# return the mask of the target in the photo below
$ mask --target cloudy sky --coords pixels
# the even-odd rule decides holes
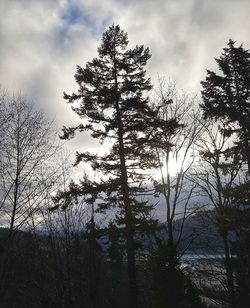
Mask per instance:
[[[0,0],[0,84],[11,92],[22,92],[51,118],[56,120],[58,127],[68,126],[79,123],[77,118],[63,99],[63,91],[70,93],[77,89],[74,78],[76,64],[83,66],[94,57],[103,32],[112,23],[118,24],[127,31],[131,45],[142,44],[150,48],[152,55],[147,67],[148,74],[155,84],[158,74],[176,82],[178,88],[187,92],[199,93],[201,80],[205,78],[206,68],[215,69],[214,57],[218,57],[229,38],[244,44],[246,48],[250,48],[250,0],[92,0]],[[97,145],[85,136],[80,136],[76,140],[70,141],[68,148],[72,152]],[[164,218],[164,208],[158,212]],[[75,172],[80,175],[82,171]]]
[[[93,0],[0,0],[0,84],[11,91],[20,91],[32,100],[57,121],[58,125],[69,125],[76,120],[68,105],[63,101],[62,96],[63,90],[69,93],[77,87],[73,78],[76,64],[83,65],[94,57],[103,31],[113,23],[119,23],[128,33],[131,45],[142,44],[150,48],[152,55],[148,65],[148,74],[154,82],[159,74],[176,81],[178,88],[190,92],[199,92],[200,80],[205,77],[205,68],[215,68],[213,58],[219,55],[229,38],[236,40],[240,43],[244,42],[246,48],[250,48],[250,38],[249,34],[250,24],[250,0],[107,0],[103,1]]]

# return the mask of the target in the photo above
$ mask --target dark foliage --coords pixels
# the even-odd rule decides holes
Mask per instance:
[[[202,93],[203,104],[201,106],[203,110],[205,118],[223,119],[227,125],[227,127],[224,132],[228,134],[236,133],[239,138],[239,141],[236,145],[235,150],[241,152],[245,160],[248,164],[248,171],[250,174],[250,153],[249,149],[250,133],[250,52],[242,47],[244,46],[235,47],[235,41],[229,40],[227,47],[224,48],[221,56],[216,59],[220,73],[220,74],[207,70],[206,80],[201,82],[203,88]]]
[[[154,307],[161,308],[170,308],[174,307],[179,308],[191,307],[196,308],[206,307],[207,306],[202,304],[200,299],[198,290],[192,282],[189,277],[184,275],[177,260],[174,267],[172,263],[173,261],[172,253],[171,249],[168,244],[161,243],[157,250],[152,253],[149,259],[149,270],[151,278],[152,295],[154,303]]]
[[[250,150],[249,146],[250,138],[250,52],[241,45],[237,48],[234,41],[230,39],[220,58],[216,59],[220,74],[208,70],[206,80],[201,82],[203,88],[202,93],[203,102],[201,106],[203,110],[204,117],[222,121],[223,125],[221,131],[225,138],[227,138],[235,134],[238,138],[234,145],[219,153],[225,157],[222,165],[217,165],[226,174],[232,174],[232,172],[242,170],[241,161],[247,162],[249,177],[250,171]],[[249,204],[249,180],[246,176],[243,183],[239,181],[228,187],[221,185],[221,190],[223,198],[229,200],[229,207],[226,209],[222,207],[218,213],[218,228],[224,240],[225,246],[225,266],[227,274],[228,292],[232,307],[246,307],[249,296],[249,290],[247,286],[249,282],[249,259],[247,247],[248,243],[248,232],[243,217],[249,211],[243,207]],[[226,240],[229,230],[233,230],[237,235],[237,260],[231,260],[228,241]],[[233,271],[235,275],[237,282],[233,276]]]
[[[150,143],[152,132],[159,124],[156,120],[157,111],[149,107],[148,92],[152,87],[149,79],[145,77],[146,73],[144,67],[151,56],[148,49],[138,45],[133,49],[128,49],[128,41],[127,34],[118,26],[112,25],[103,35],[102,41],[98,51],[98,57],[87,63],[84,69],[78,65],[75,79],[79,87],[78,92],[71,95],[64,94],[64,98],[70,103],[80,102],[78,106],[72,108],[86,123],[73,128],[63,128],[64,134],[62,138],[71,138],[77,131],[89,131],[92,137],[103,143],[109,139],[111,143],[110,150],[107,154],[99,155],[87,152],[83,153],[77,153],[75,166],[81,162],[90,163],[93,169],[101,172],[106,177],[98,183],[92,183],[91,195],[102,200],[98,204],[98,211],[104,213],[111,208],[115,208],[117,212],[115,219],[115,223],[120,226],[120,230],[125,227],[124,231],[126,242],[129,280],[131,299],[131,307],[137,307],[135,261],[135,245],[134,238],[137,232],[145,232],[155,226],[155,221],[149,217],[153,206],[141,198],[145,191],[143,181],[151,176],[147,169],[156,167],[155,155],[151,150]],[[83,195],[86,191],[86,183],[82,183],[78,190]]]

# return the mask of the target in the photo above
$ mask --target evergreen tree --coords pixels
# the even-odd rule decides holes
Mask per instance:
[[[227,198],[231,198],[233,204],[237,206],[239,212],[238,216],[247,215],[247,209],[244,208],[244,204],[249,204],[249,189],[250,183],[249,179],[250,171],[250,82],[250,52],[243,48],[243,44],[236,48],[234,41],[229,40],[227,47],[223,49],[222,55],[216,60],[221,74],[216,73],[208,70],[206,80],[201,83],[203,87],[202,93],[203,103],[201,106],[204,112],[205,118],[209,118],[220,119],[223,123],[224,127],[222,131],[225,137],[229,137],[236,133],[238,140],[233,147],[224,150],[222,154],[224,154],[227,161],[241,153],[241,158],[233,162],[235,170],[241,164],[241,160],[247,162],[248,170],[248,177],[246,177],[245,182],[238,181],[238,185],[230,188],[227,192],[223,191],[223,195]],[[244,263],[244,268],[249,268],[249,261],[245,247],[247,247],[247,240],[243,231],[244,227],[243,219],[240,219],[238,225],[235,230],[238,236],[237,243],[238,250],[237,254],[246,256]],[[239,266],[236,274],[238,281],[238,289],[244,292],[248,274],[247,270],[242,272]],[[234,217],[227,219],[231,226],[234,225]],[[237,262],[242,265],[242,261],[239,257]],[[236,302],[232,306],[236,307]],[[231,279],[233,284],[233,276]]]
[[[128,40],[127,35],[119,26],[112,25],[103,35],[102,41],[98,51],[98,57],[87,63],[84,69],[78,65],[75,79],[79,86],[78,92],[71,95],[64,94],[64,98],[70,103],[80,102],[76,107],[71,108],[85,121],[77,127],[63,128],[64,134],[62,138],[68,138],[73,137],[76,131],[90,131],[92,137],[100,140],[101,143],[109,139],[112,144],[107,154],[97,155],[89,152],[77,153],[76,164],[81,162],[90,163],[93,169],[103,173],[103,179],[97,183],[92,183],[91,189],[86,188],[86,183],[82,182],[82,188],[77,187],[78,192],[83,191],[88,192],[102,198],[102,202],[98,202],[99,211],[104,212],[111,207],[115,207],[118,211],[116,217],[116,223],[125,227],[126,246],[130,295],[130,307],[137,307],[136,269],[135,264],[135,235],[138,230],[147,229],[154,226],[155,221],[150,219],[145,222],[145,218],[149,215],[152,208],[147,201],[140,201],[140,197],[144,194],[145,190],[142,183],[149,174],[148,170],[155,166],[155,157],[150,148],[149,143],[151,132],[157,124],[155,118],[157,111],[151,110],[148,99],[148,92],[151,88],[150,80],[145,77],[146,72],[144,68],[151,55],[143,46],[137,46],[133,49],[128,49]],[[101,193],[105,191],[105,196]]]
[[[201,106],[204,112],[205,118],[212,118],[224,120],[228,126],[226,131],[229,135],[235,132],[239,137],[239,141],[236,147],[236,150],[241,152],[245,161],[247,161],[248,167],[248,173],[250,173],[250,150],[249,146],[250,136],[250,52],[242,47],[244,46],[235,47],[235,41],[229,40],[227,47],[224,48],[221,56],[216,61],[221,74],[218,74],[212,71],[207,70],[206,80],[201,82],[203,88],[202,93],[203,103]]]

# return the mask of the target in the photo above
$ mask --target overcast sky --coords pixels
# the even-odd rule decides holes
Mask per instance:
[[[200,80],[204,78],[206,68],[215,69],[215,64],[213,58],[219,56],[229,38],[236,40],[240,43],[244,42],[246,48],[250,48],[250,0],[125,0],[0,0],[0,84],[11,91],[20,91],[35,102],[53,118],[55,117],[58,125],[67,125],[76,120],[70,108],[62,98],[63,91],[70,93],[77,88],[73,77],[76,64],[83,65],[94,57],[103,32],[112,23],[119,23],[128,33],[131,45],[138,44],[143,44],[151,49],[152,57],[148,64],[147,71],[153,82],[157,79],[157,74],[163,75],[176,81],[178,88],[190,92],[198,92],[200,87]]]
[[[70,93],[78,88],[74,80],[75,68],[77,64],[83,66],[94,57],[103,32],[113,23],[118,24],[127,31],[131,45],[142,44],[150,48],[152,55],[147,67],[148,75],[155,82],[158,74],[174,80],[180,90],[198,93],[200,89],[200,81],[205,78],[206,68],[215,69],[214,57],[218,57],[229,38],[244,44],[246,48],[250,48],[250,0],[244,0],[0,0],[0,85],[12,92],[20,91],[47,113],[51,118],[55,118],[58,126],[77,124],[77,118],[63,99],[63,91]],[[95,144],[88,138],[79,136],[76,140],[70,142],[69,147],[70,151],[81,150]],[[165,208],[158,211],[160,216],[164,217]],[[80,144],[84,147],[79,149]]]

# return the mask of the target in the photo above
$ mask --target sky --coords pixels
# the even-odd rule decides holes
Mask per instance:
[[[245,48],[250,48],[250,0],[244,0],[107,0],[103,1],[93,0],[0,0],[0,85],[12,92],[20,92],[47,114],[49,118],[55,120],[58,127],[67,126],[78,123],[77,116],[72,112],[70,107],[63,99],[63,91],[70,93],[78,89],[73,76],[76,70],[76,65],[84,66],[87,61],[91,61],[97,54],[97,49],[103,32],[112,24],[119,24],[128,34],[131,47],[142,44],[150,49],[152,56],[147,65],[147,73],[155,85],[159,75],[176,82],[177,89],[183,90],[189,93],[200,93],[200,81],[206,77],[206,69],[216,69],[214,58],[219,56],[229,38],[236,40],[239,44],[244,43]],[[97,145],[85,136],[70,142],[69,148],[74,152],[81,145],[86,148]]]
[[[118,24],[128,33],[131,48],[136,44],[143,44],[150,49],[152,56],[147,66],[148,75],[155,85],[159,75],[175,81],[178,89],[191,93],[199,93],[201,80],[205,78],[207,68],[216,69],[214,57],[218,57],[229,38],[244,44],[245,48],[250,48],[250,38],[249,34],[250,24],[250,0],[107,0],[103,1],[93,0],[0,0],[0,84],[11,92],[20,92],[47,114],[51,119],[55,119],[58,127],[67,126],[78,123],[77,118],[63,99],[63,90],[70,94],[77,89],[74,77],[77,65],[84,66],[87,61],[91,61],[97,54],[97,49],[103,32],[113,23]],[[89,138],[85,143],[91,143]],[[78,140],[75,145],[79,144]]]

